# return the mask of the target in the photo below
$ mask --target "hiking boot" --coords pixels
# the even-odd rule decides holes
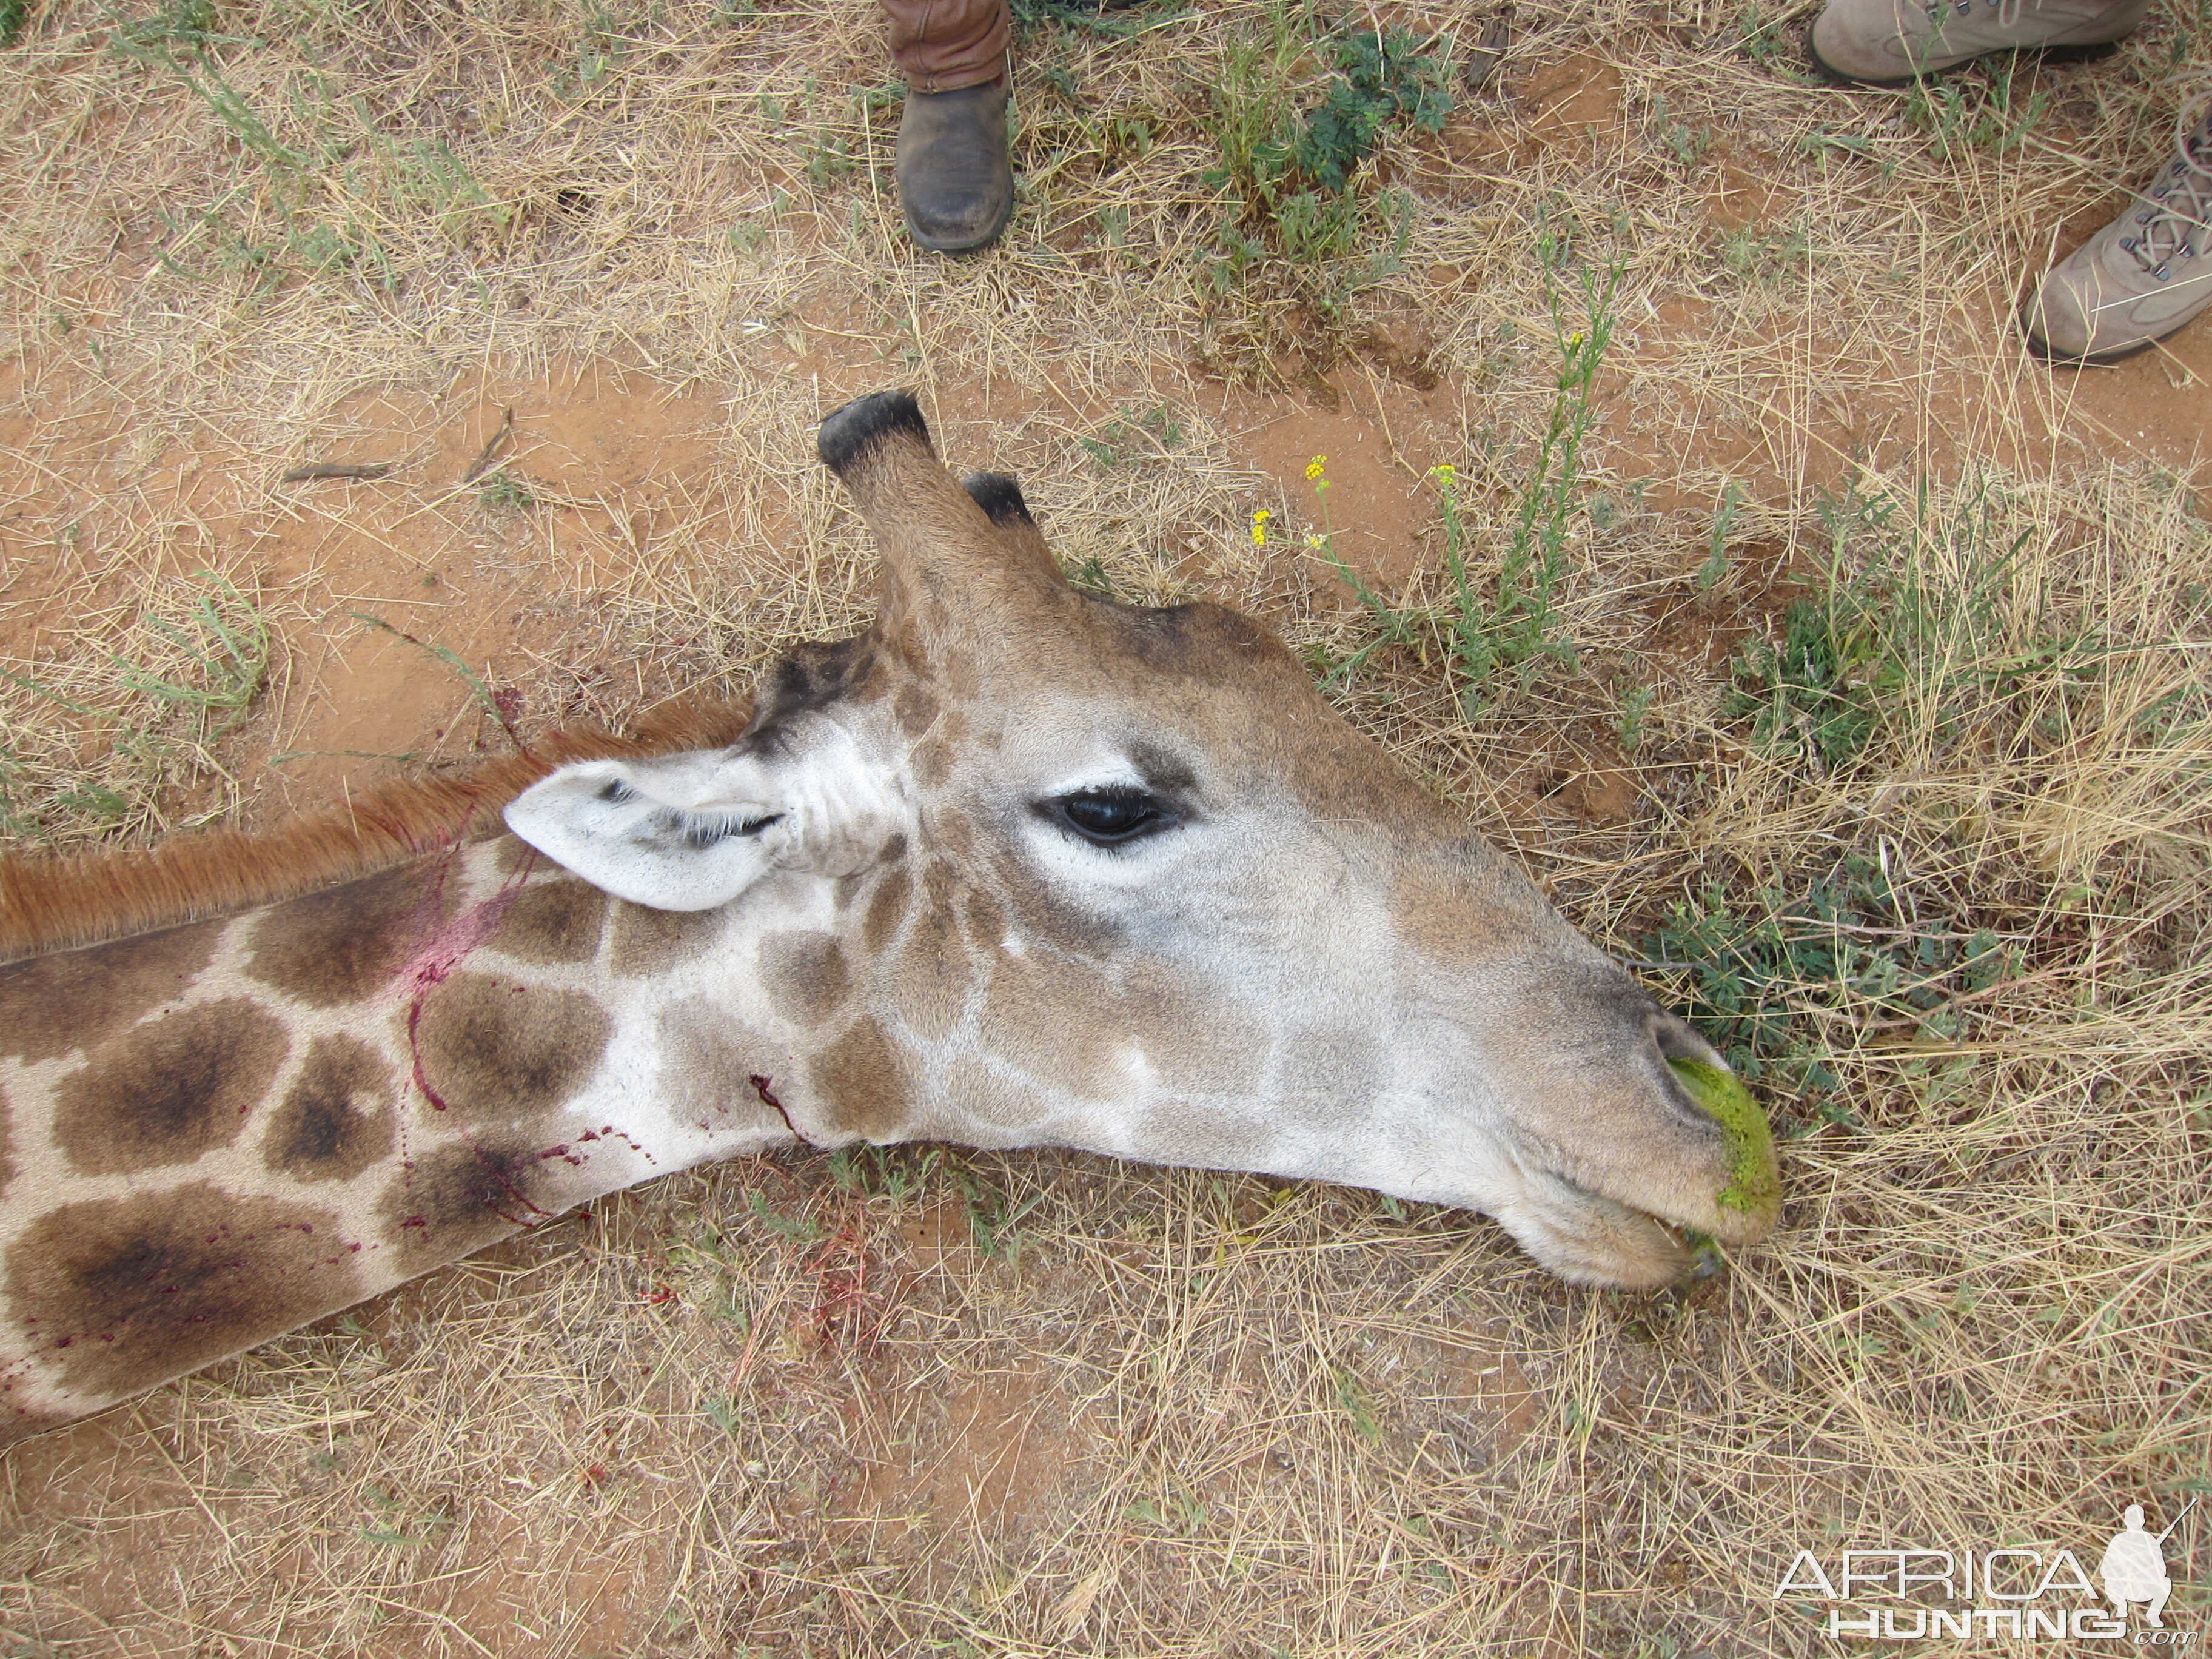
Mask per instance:
[[[2056,365],[2078,367],[2112,363],[2148,349],[2212,307],[2212,99],[2183,119],[2173,159],[2154,176],[2127,210],[2046,274],[2021,313],[2030,349]]]
[[[1881,87],[1906,85],[1923,76],[1948,70],[1988,53],[2037,49],[2047,58],[2074,59],[2102,56],[2139,24],[2150,0],[1831,0],[1809,32],[1814,64],[1829,79],[1838,83]]]
[[[958,253],[980,250],[997,239],[1011,216],[1013,202],[1013,178],[1008,144],[1006,88],[994,82],[951,91],[907,95],[896,149],[896,175],[908,229],[920,246],[939,252]]]

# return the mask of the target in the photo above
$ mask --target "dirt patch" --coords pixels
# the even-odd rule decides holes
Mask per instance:
[[[1705,214],[1709,222],[1723,231],[1742,232],[1770,222],[1789,197],[1775,180],[1773,159],[1753,155],[1740,156],[1732,148],[1722,150],[1715,159],[1705,197]]]
[[[1712,511],[1729,480],[1770,501],[1810,484],[1832,489],[1857,465],[1907,477],[1925,471],[1950,477],[1972,463],[2029,471],[2061,454],[2081,460],[2143,461],[2212,486],[2212,331],[2193,326],[2153,351],[2105,369],[2055,370],[2028,356],[2019,337],[2013,294],[1985,283],[1948,322],[1974,344],[1973,362],[1931,365],[1893,347],[1877,358],[1887,383],[1844,394],[1814,388],[1869,379],[1866,342],[1797,331],[1771,318],[1727,313],[1700,296],[1677,295],[1623,323],[1623,343],[1634,356],[1642,389],[1608,410],[1605,429],[1619,441],[1612,455],[1625,477],[1655,481],[1647,500],[1657,509]],[[1626,385],[1622,371],[1608,370],[1600,383],[1610,398]],[[1670,381],[1678,397],[1655,395]]]
[[[1517,98],[1528,143],[1537,150],[1559,148],[1585,151],[1617,140],[1624,134],[1622,114],[1624,77],[1620,65],[1601,54],[1586,50],[1571,52],[1533,70],[1520,87]]]
[[[937,1537],[965,1534],[1003,1543],[1022,1538],[1042,1522],[1059,1490],[1071,1445],[1066,1423],[1066,1402],[1038,1365],[1024,1363],[1006,1370],[962,1379],[950,1395],[919,1405],[915,1415],[906,1419],[905,1444],[887,1449],[888,1455],[859,1471],[836,1505],[834,1518],[866,1524],[885,1547],[897,1543],[908,1528],[921,1528]]]
[[[149,596],[145,581],[175,581],[205,563],[257,599],[270,624],[271,694],[230,744],[251,778],[247,821],[326,803],[365,769],[461,757],[507,744],[500,715],[562,723],[602,717],[645,685],[607,685],[606,636],[582,600],[646,561],[733,556],[738,543],[719,401],[597,362],[536,376],[471,372],[434,392],[370,388],[342,398],[276,454],[209,440],[164,444],[149,460],[132,405],[58,365],[8,371],[16,400],[0,434],[0,651],[36,678],[46,661],[79,649],[87,619],[127,622]],[[282,482],[286,465],[380,465],[379,478]],[[60,422],[40,414],[50,404],[75,412]]]
[[[1297,515],[1297,526],[1282,526],[1296,544],[1308,535],[1330,534],[1336,554],[1368,579],[1395,592],[1423,564],[1425,532],[1437,512],[1426,469],[1453,455],[1455,434],[1443,421],[1448,404],[1433,389],[1426,392],[1349,368],[1332,377],[1334,408],[1203,380],[1192,389],[1193,401],[1220,426],[1226,441],[1241,460],[1273,479]]]
[[[1553,798],[1586,824],[1603,826],[1624,823],[1633,818],[1642,797],[1636,774],[1625,765],[1593,756],[1581,769],[1564,775]]]

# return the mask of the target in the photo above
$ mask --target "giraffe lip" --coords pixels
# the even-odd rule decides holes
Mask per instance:
[[[1778,1212],[1778,1198],[1773,1204],[1737,1206],[1727,1202],[1726,1189],[1701,1213],[1668,1211],[1555,1172],[1555,1178],[1577,1194],[1613,1204],[1652,1223],[1677,1241],[1686,1251],[1701,1258],[1718,1247],[1753,1243],[1770,1231]]]

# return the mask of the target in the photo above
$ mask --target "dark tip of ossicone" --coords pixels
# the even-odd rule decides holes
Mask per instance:
[[[963,489],[994,525],[1002,527],[1011,524],[1035,525],[1017,480],[1010,475],[994,472],[977,472],[966,475],[961,481]]]
[[[911,436],[927,447],[929,441],[927,428],[913,392],[902,390],[872,392],[845,404],[824,417],[817,432],[817,453],[823,465],[842,477],[882,443],[897,435]]]

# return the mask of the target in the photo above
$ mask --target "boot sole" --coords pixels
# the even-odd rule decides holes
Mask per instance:
[[[945,239],[934,237],[924,232],[909,216],[902,216],[909,236],[926,251],[944,254],[955,255],[981,252],[1000,240],[1012,218],[1012,203],[990,228],[979,236],[963,239]]]
[[[2008,54],[2033,54],[2047,63],[2066,64],[2100,61],[2118,51],[2121,40],[2075,45],[2002,46],[1922,73],[1898,77],[1874,78],[1852,76],[1828,63],[1819,52],[1808,27],[1807,47],[1815,70],[1830,84],[1843,88],[1859,88],[1890,90],[1911,87],[1917,82],[1957,71],[1984,59]]]
[[[2022,315],[2019,320],[2028,351],[2052,368],[2086,368],[2111,367],[2148,351],[2189,326],[2188,321],[2163,335],[2112,351],[2084,356],[2058,352],[2033,331]]]

